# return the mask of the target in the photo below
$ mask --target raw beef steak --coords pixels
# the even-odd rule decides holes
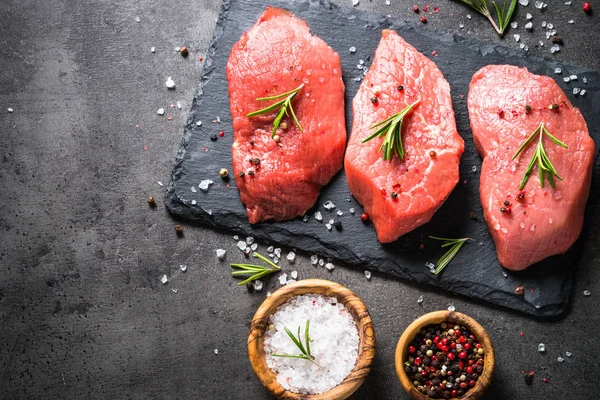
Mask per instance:
[[[233,46],[227,65],[231,113],[233,118],[234,140],[232,151],[235,179],[250,222],[254,224],[269,219],[280,221],[302,215],[314,205],[320,190],[341,168],[346,139],[344,112],[344,87],[339,56],[323,40],[310,34],[309,28],[305,22],[285,10],[269,7],[250,30]],[[280,99],[257,102],[257,98],[272,97],[304,86],[290,102],[303,132],[295,123],[289,110],[276,133],[278,138],[272,138],[273,124],[279,109],[250,118],[246,114],[268,107]]]
[[[384,30],[372,64],[353,102],[353,126],[345,158],[345,169],[350,190],[361,204],[373,223],[379,240],[384,243],[394,241],[402,235],[429,221],[437,209],[442,205],[459,180],[459,162],[465,146],[456,128],[449,85],[435,64],[391,30]],[[394,156],[389,160],[384,160],[379,150],[383,139],[376,138],[364,143],[361,142],[374,132],[373,125],[399,112],[417,100],[419,101],[403,120],[402,138],[405,154],[404,159]]]
[[[567,251],[581,233],[585,207],[590,188],[594,154],[594,145],[581,112],[572,106],[565,94],[552,78],[529,73],[526,68],[506,65],[490,65],[481,69],[473,76],[468,97],[468,108],[475,144],[483,159],[480,183],[480,196],[486,222],[494,240],[499,260],[504,267],[513,270],[522,270],[547,257]],[[521,145],[539,128],[541,123],[551,135],[569,147],[563,149],[546,134],[542,135],[542,143],[548,158],[562,180],[555,176],[543,176],[544,187],[540,184],[539,167],[536,163],[528,180],[521,191],[520,187],[539,142],[539,133],[527,147],[513,160]],[[556,184],[554,189],[551,185],[552,180]]]

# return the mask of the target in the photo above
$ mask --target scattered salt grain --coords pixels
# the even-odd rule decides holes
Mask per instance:
[[[588,81],[587,77],[583,77],[582,80],[585,85],[586,83],[587,85]]]
[[[591,294],[591,292],[587,290],[584,290],[583,293],[584,296],[590,296]]]
[[[529,0],[519,0],[519,4],[523,6],[528,6],[529,2]]]
[[[464,27],[464,23],[460,22],[459,24],[459,28],[463,29]]]
[[[556,74],[560,74],[562,73],[562,69],[560,68],[555,68],[554,73]]]
[[[247,237],[246,238],[246,243],[249,245],[253,244],[255,239],[253,238],[255,237],[249,236]]]
[[[164,186],[162,182],[161,181],[157,181],[157,184],[162,187]]]
[[[294,271],[292,271],[290,275],[292,279],[297,279],[298,275],[298,273],[295,269]]]
[[[173,293],[177,293],[178,291],[178,289],[174,288],[171,289]]]
[[[135,22],[139,22],[137,23],[141,22],[141,18],[139,17],[135,17]]]
[[[303,218],[303,222],[307,222],[309,221],[309,217],[308,215],[304,215]]]
[[[202,124],[202,122],[203,121],[200,120],[196,121],[196,125],[199,126],[203,125]]]
[[[192,186],[190,189],[193,193],[197,193],[197,190],[195,186]]]
[[[526,22],[525,28],[526,30],[531,31],[533,28],[533,24],[532,22],[528,22],[527,24]]]
[[[161,279],[162,280],[160,280],[163,285],[167,283],[168,281],[168,277],[165,275],[163,275]]]
[[[519,42],[520,38],[520,35],[518,34],[514,34],[513,36],[515,40],[515,41]]]
[[[181,265],[179,266],[181,271],[184,272],[188,271],[187,270],[187,266],[183,264],[179,264]]]
[[[250,247],[252,251],[256,251],[258,247],[258,244],[257,243],[253,243]]]
[[[160,115],[164,115],[165,113],[165,112],[164,108],[160,108],[157,110],[157,114]]]
[[[356,47],[353,46],[349,48],[349,52],[352,54],[356,52]]]
[[[545,22],[544,20],[541,24],[542,27],[545,28],[547,24],[546,20]]]
[[[323,206],[326,210],[331,210],[335,208],[336,207],[335,204],[330,201],[328,201],[324,203]]]
[[[219,123],[221,123],[220,117],[218,115],[216,118],[216,122]]]
[[[578,76],[573,74],[574,75],[570,75],[570,79],[573,80],[577,80],[578,78]]]
[[[8,109],[7,107],[7,111],[10,113],[13,113],[14,111],[14,109],[10,107]]]
[[[215,355],[218,355],[219,354],[219,350],[215,348],[213,352],[214,352]]]
[[[338,303],[336,299],[313,294],[309,294],[294,297],[280,307],[269,319],[270,328],[264,335],[264,346],[267,364],[275,374],[279,383],[287,390],[302,394],[317,394],[325,392],[341,383],[354,367],[358,354],[359,337],[355,322],[345,306]],[[286,327],[294,333],[299,326],[302,331],[308,319],[310,323],[311,354],[315,357],[315,363],[300,359],[281,357],[271,357],[272,353],[297,354],[299,350],[284,331]]]
[[[253,284],[254,290],[259,291],[261,291],[263,288],[263,282],[260,280],[256,280],[252,282],[254,283]]]
[[[471,19],[473,17],[469,14],[466,15],[467,19]]]
[[[318,264],[319,266],[323,267],[325,263],[326,262],[322,259],[319,259]]]
[[[278,264],[279,260],[279,258],[275,256],[273,258],[273,262],[276,264]]]
[[[272,293],[271,292],[267,292],[266,297],[270,297]]]
[[[564,4],[568,6],[572,4],[572,1],[566,1]]]
[[[391,0],[385,0],[385,4],[389,6],[391,5]]]
[[[540,47],[544,47],[544,43],[541,39],[539,42]]]
[[[503,271],[502,270],[502,274],[504,278],[507,278],[508,276],[507,272]]]
[[[246,242],[244,241],[238,241],[237,246],[237,247],[242,251],[246,250],[247,246]]]
[[[352,4],[353,6],[357,6],[359,4],[359,0],[352,0]]]
[[[326,263],[325,266],[326,269],[330,271],[334,270],[335,266],[331,263]]]
[[[340,210],[337,210],[336,213],[338,216],[342,216],[343,214],[344,213]]]
[[[471,172],[476,172],[477,170],[477,166],[472,166],[471,170],[473,171]]]
[[[522,43],[518,46],[522,49],[523,49],[527,46],[523,43]]]
[[[364,64],[364,60],[362,59],[360,59],[359,62],[360,65],[363,65]]]
[[[196,205],[197,203],[197,202],[194,198],[191,202],[192,205]]]
[[[354,208],[350,208],[349,210],[350,214],[354,215],[353,214],[355,213],[355,209]]]
[[[150,51],[152,52],[150,53],[155,53],[156,50],[155,47],[151,47]]]
[[[174,89],[175,87],[175,83],[170,76],[169,76],[165,84],[168,89]]]
[[[289,252],[286,258],[290,263],[293,263],[295,261],[296,255],[294,252]],[[295,278],[295,277],[292,278],[296,279]],[[292,275],[293,276],[293,272]]]
[[[518,22],[514,21],[515,22],[511,22],[510,24],[513,29],[516,29],[518,26]]]
[[[180,109],[182,109],[182,105],[180,101],[177,101],[176,105],[178,109],[182,110]]]
[[[238,239],[239,241],[239,236],[237,235],[235,235],[234,234],[233,239],[237,241]]]
[[[280,284],[282,285],[286,285],[285,284],[287,280],[287,274],[283,273],[285,274],[280,275],[278,279]]]
[[[417,298],[417,303],[420,304],[424,301],[424,299],[423,295],[420,295],[418,299]]]
[[[268,254],[269,253],[273,253],[274,249],[274,248],[273,246],[269,246],[267,249]]]
[[[182,49],[179,47],[175,47],[174,51],[177,52],[178,52]]]
[[[565,77],[564,76],[563,81],[568,83],[568,81],[569,83],[571,79],[570,78],[570,77]]]
[[[569,25],[570,24],[574,24],[574,20],[570,19],[572,20],[568,20]]]
[[[526,19],[529,20],[531,20],[533,18],[531,14],[529,13],[526,14]]]
[[[546,351],[546,348],[544,343],[540,343],[539,345],[538,343],[538,352],[543,353],[547,352]]]
[[[332,225],[329,223],[328,223],[325,225],[327,230],[330,231],[332,230]]]
[[[311,263],[313,265],[317,265],[318,261],[318,256],[316,255],[311,255],[311,259],[310,257]]]
[[[586,90],[584,89],[582,89],[579,94],[581,95],[579,96],[584,96],[586,92]]]
[[[573,89],[573,94],[576,95],[580,93],[581,89],[577,87],[576,87],[574,88]]]
[[[220,260],[224,260],[226,254],[226,250],[224,249],[217,249],[216,252],[217,258]]]
[[[553,45],[550,49],[551,53],[555,53],[560,51],[560,46],[557,44]]]
[[[372,275],[371,271],[366,270],[365,269],[364,274],[367,280],[371,280],[372,276]]]
[[[560,363],[564,362],[564,358],[559,356],[557,359],[558,362]]]
[[[548,23],[546,26],[546,28],[551,30],[551,29],[555,28],[554,27],[552,23]]]
[[[206,191],[208,191],[209,187],[209,186],[213,184],[213,181],[208,179],[201,181],[198,186],[201,190]]]
[[[274,255],[279,258],[281,258],[281,248],[275,248],[274,251]]]
[[[314,215],[315,219],[319,221],[322,221],[322,215],[320,211],[316,211]]]
[[[455,311],[456,309],[454,305],[452,304],[447,308],[449,312],[450,311]]]
[[[568,351],[564,354],[568,357],[571,357],[572,355],[572,353]]]

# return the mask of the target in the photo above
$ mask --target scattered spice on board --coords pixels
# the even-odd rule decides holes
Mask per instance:
[[[189,56],[189,51],[187,47],[185,46],[181,48],[179,52],[184,58]]]
[[[464,326],[446,322],[439,324],[432,324],[422,329],[408,347],[408,356],[404,363],[404,369],[413,384],[419,392],[432,398],[454,398],[463,396],[476,384],[483,371],[484,359],[484,349],[475,336]]]
[[[524,288],[523,286],[519,286],[515,289],[515,293],[518,295],[522,295],[524,292]]]
[[[179,224],[175,226],[175,230],[178,236],[182,236],[183,234],[183,226]]]
[[[522,374],[523,376],[525,381],[528,385],[532,384],[534,376],[534,371],[532,370],[528,371],[524,371],[523,369]]]
[[[151,208],[155,208],[157,204],[155,198],[153,196],[149,196],[147,200],[148,204]]]

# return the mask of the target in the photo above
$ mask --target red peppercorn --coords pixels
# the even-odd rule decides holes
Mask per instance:
[[[515,289],[515,293],[518,295],[522,295],[524,292],[524,288],[523,286],[519,286]]]
[[[450,344],[450,348],[453,349],[457,348],[456,347],[456,343],[454,342]]]
[[[543,378],[543,382],[546,383],[550,382],[549,381],[547,378]]]
[[[361,218],[362,221],[364,222],[368,220],[368,215],[366,213],[362,213]]]
[[[470,343],[466,343],[462,346],[467,350],[469,350],[471,348],[471,344]]]
[[[450,349],[449,348],[448,346],[442,346],[442,349],[441,349],[444,353],[448,353]]]
[[[468,361],[468,365],[470,366],[474,364],[475,362],[475,360],[471,359],[469,360]]]
[[[422,377],[423,376],[426,376],[427,374],[426,368],[425,370],[424,368],[421,372]]]
[[[425,12],[427,12],[429,7],[428,3],[427,5],[426,3],[425,7],[423,7],[422,11]]]
[[[452,390],[451,392],[451,396],[452,398],[456,398],[458,394],[457,395],[457,390]]]
[[[413,7],[413,11],[416,13],[419,13],[420,10],[418,5],[415,4]]]
[[[409,346],[408,350],[411,354],[415,352],[416,350],[417,349],[413,346]]]
[[[480,343],[478,343],[474,346],[478,349],[482,347]],[[522,333],[521,331],[521,336],[523,336]]]
[[[444,345],[448,345],[448,340],[447,338],[443,338],[441,341],[442,344]]]
[[[466,389],[468,386],[469,385],[465,382],[461,382],[459,386],[462,389]]]
[[[476,381],[474,380],[470,380],[469,382],[469,386],[472,387],[474,387],[476,383]]]
[[[422,362],[422,359],[420,357],[416,357],[414,361],[414,364],[418,366],[420,366]]]
[[[524,332],[521,331],[519,334],[522,338],[524,336]]]
[[[439,336],[435,336],[433,340],[433,343],[437,343],[436,344],[440,341],[440,337]]]
[[[455,330],[455,334],[456,336],[460,336],[461,335],[461,331],[459,330]]]
[[[452,376],[453,374],[453,372],[451,371],[447,371],[447,376]]]
[[[465,351],[462,351],[458,354],[459,358],[464,359],[468,356],[467,355]]]
[[[451,361],[455,359],[455,354],[453,353],[448,353],[447,355],[447,359]]]
[[[591,6],[589,2],[584,2],[586,3],[583,3],[582,7],[583,11],[587,13],[587,12],[591,11]]]
[[[427,24],[427,19],[423,14],[420,18],[420,21],[425,24],[426,22]]]
[[[219,134],[220,137],[223,137],[224,136],[224,132],[222,131],[220,131]]]
[[[472,374],[473,372],[473,368],[470,366],[469,365],[466,369],[467,374]],[[469,360],[469,362],[470,362],[474,360]]]
[[[500,118],[504,118],[504,111],[502,110],[498,110],[497,113]]]
[[[464,336],[460,336],[459,338],[459,342],[461,343],[465,343],[467,340],[468,339]]]

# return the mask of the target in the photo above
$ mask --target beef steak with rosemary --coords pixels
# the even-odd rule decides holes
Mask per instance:
[[[394,241],[404,234],[429,221],[435,212],[444,202],[459,180],[459,162],[465,145],[457,132],[452,105],[449,85],[435,64],[391,30],[383,30],[382,37],[371,66],[353,101],[353,125],[344,163],[349,187],[354,196],[362,205],[375,227],[379,241],[385,243]]]
[[[323,40],[310,34],[307,24],[286,10],[269,7],[260,17],[254,26],[233,46],[226,69],[229,86],[230,106],[233,119],[234,139],[232,150],[234,177],[250,222],[254,224],[266,220],[287,220],[303,214],[314,205],[320,190],[341,168],[346,139],[344,112],[344,86],[339,56]]]
[[[468,110],[475,144],[483,159],[480,182],[480,197],[486,222],[494,240],[499,260],[504,267],[513,270],[521,270],[550,256],[566,252],[581,233],[586,202],[589,194],[595,147],[581,112],[571,104],[565,94],[552,78],[531,74],[527,69],[506,65],[490,65],[481,69],[473,76],[468,97]]]

